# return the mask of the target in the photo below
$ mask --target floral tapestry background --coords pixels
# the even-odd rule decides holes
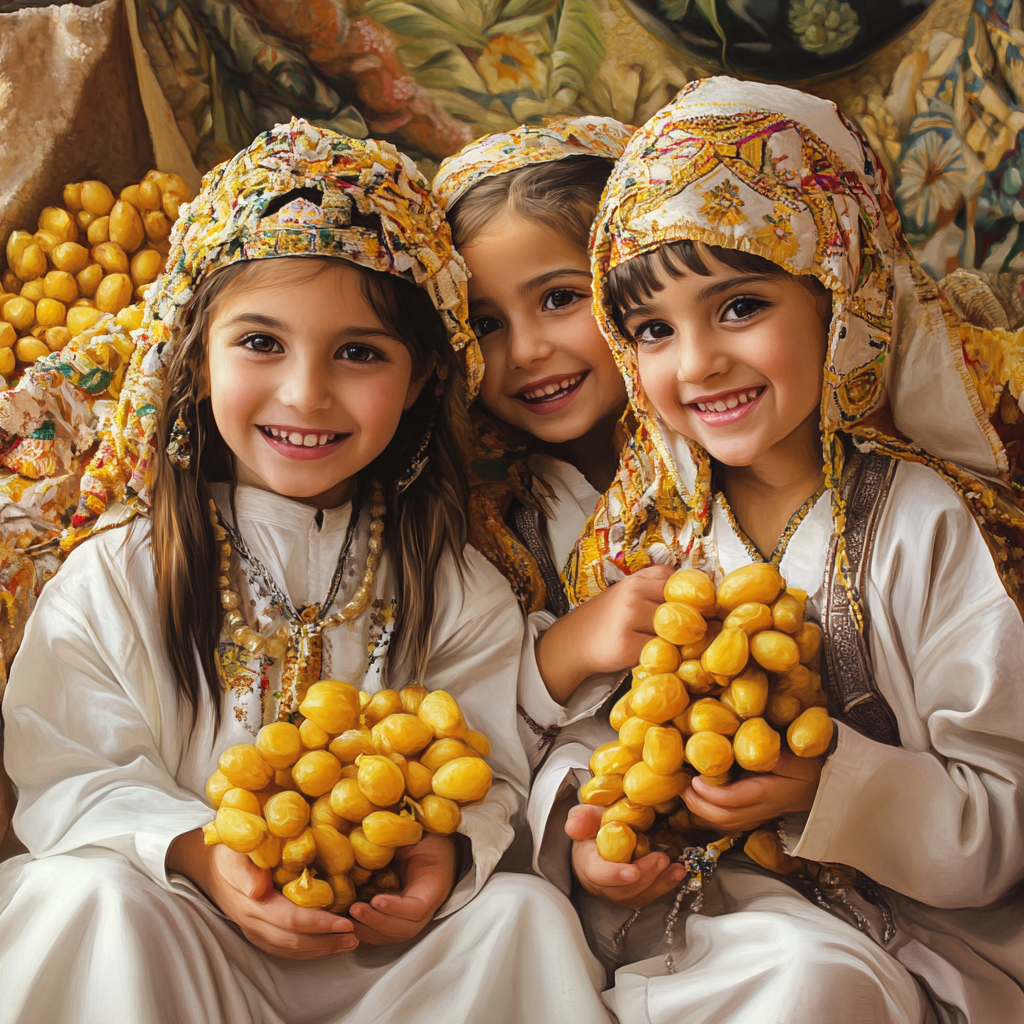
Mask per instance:
[[[136,0],[139,38],[197,169],[203,171],[244,145],[259,131],[296,113],[351,134],[390,137],[431,169],[439,160],[480,134],[563,113],[592,112],[641,124],[690,78],[722,70],[743,76],[760,46],[758,77],[792,82],[795,69],[825,67],[834,73],[794,83],[831,98],[864,131],[894,179],[905,228],[922,261],[937,278],[960,265],[991,271],[1024,270],[1024,159],[1018,135],[1024,126],[1024,17],[1021,0],[942,0],[899,5],[900,17],[879,14],[878,0],[795,0],[759,7],[741,0],[248,0]]]

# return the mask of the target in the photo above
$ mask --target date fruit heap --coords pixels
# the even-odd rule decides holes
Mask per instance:
[[[447,693],[414,685],[369,695],[344,682],[324,680],[310,686],[299,708],[299,722],[276,722],[261,728],[254,745],[240,744],[225,750],[205,789],[218,815],[205,830],[207,844],[223,843],[236,852],[247,853],[258,867],[273,871],[274,884],[295,904],[343,913],[354,901],[401,888],[401,879],[389,865],[397,847],[419,843],[424,831],[441,835],[454,833],[461,821],[460,805],[481,800],[491,786],[492,772],[485,760],[491,746],[485,735],[468,729],[458,703]]]
[[[192,199],[187,186],[179,176],[152,170],[137,184],[126,186],[116,198],[108,186],[98,180],[69,184],[63,188],[63,207],[45,207],[39,215],[37,231],[14,230],[6,239],[6,268],[0,276],[0,375],[8,379],[17,368],[66,346],[73,337],[94,326],[104,313],[117,314],[134,301],[142,300],[145,290],[162,272],[169,248],[168,237],[181,205]]]
[[[680,798],[694,770],[714,785],[729,782],[737,770],[772,772],[783,748],[783,734],[789,750],[801,757],[819,757],[830,745],[833,730],[820,680],[821,629],[804,618],[806,592],[787,587],[776,567],[756,562],[725,575],[716,593],[711,578],[699,569],[680,569],[669,578],[654,618],[655,636],[643,648],[640,665],[632,671],[632,689],[616,703],[609,718],[620,738],[597,749],[589,762],[594,777],[581,788],[581,801],[606,808],[597,837],[598,850],[606,860],[629,863],[655,848],[681,851],[684,836],[697,830]],[[771,843],[756,832],[760,844]]]

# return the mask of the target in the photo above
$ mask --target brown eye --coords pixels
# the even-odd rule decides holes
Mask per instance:
[[[733,301],[726,307],[724,319],[731,320],[740,320],[748,318],[767,306],[767,303],[762,300],[748,297],[743,297]]]
[[[380,355],[373,349],[364,345],[351,344],[345,346],[339,350],[337,357],[343,360],[362,363],[370,363],[380,360]]]
[[[667,323],[663,321],[649,321],[638,328],[634,336],[634,342],[639,343],[652,343],[663,340],[671,336],[673,332],[673,328]]]
[[[242,340],[241,344],[254,352],[264,354],[268,354],[280,351],[282,350],[277,340],[268,335],[262,334],[253,334],[247,336]]]
[[[579,293],[568,289],[556,289],[548,294],[545,298],[543,306],[545,310],[561,309],[566,308],[582,297]]]
[[[470,326],[478,340],[501,329],[503,325],[497,318],[490,316],[483,316],[470,321]]]

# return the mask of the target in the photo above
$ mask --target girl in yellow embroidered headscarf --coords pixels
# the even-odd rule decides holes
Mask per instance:
[[[633,137],[610,180],[594,232],[595,306],[625,379],[640,426],[566,573],[579,602],[651,562],[700,567],[716,576],[754,561],[773,561],[824,628],[827,691],[837,738],[823,763],[783,756],[774,772],[716,787],[696,778],[683,795],[691,815],[724,833],[778,828],[789,855],[856,868],[861,888],[843,894],[853,926],[812,905],[780,879],[765,877],[738,855],[726,854],[704,898],[712,917],[691,917],[676,948],[674,978],[661,978],[660,933],[656,896],[679,875],[680,867],[601,864],[593,848],[593,808],[574,808],[568,825],[592,933],[608,936],[617,927],[614,904],[645,909],[622,950],[606,950],[620,968],[609,1002],[622,1021],[645,1020],[634,1007],[658,1005],[659,1020],[807,1020],[867,1020],[1016,1020],[1023,1012],[1020,913],[1002,902],[1024,874],[1020,836],[1024,818],[1024,700],[1019,683],[1024,634],[1019,608],[1022,522],[1014,466],[991,419],[1009,427],[1017,417],[1019,338],[964,324],[911,256],[882,171],[869,148],[829,103],[791,90],[718,78],[692,84]],[[611,738],[598,719],[584,745]],[[542,846],[558,831],[552,814],[540,831]],[[541,776],[533,792],[554,786]]]
[[[247,1020],[423,1022],[508,1019],[508,984],[524,995],[520,1011],[530,1020],[605,1019],[595,991],[596,969],[568,907],[551,887],[524,875],[491,877],[514,834],[510,822],[525,794],[530,771],[517,737],[516,682],[522,618],[503,577],[466,543],[467,495],[458,435],[481,368],[466,320],[465,272],[429,190],[413,163],[385,142],[355,140],[298,120],[277,127],[210,174],[174,228],[167,273],[152,290],[110,435],[94,461],[77,520],[84,538],[36,603],[4,700],[6,764],[20,794],[13,827],[31,852],[0,869],[0,932],[18,940],[0,945],[5,1020],[170,1022]],[[372,876],[345,874],[347,825],[326,805],[314,822],[321,894],[316,906],[295,905],[273,887],[293,880],[292,866],[311,860],[313,831],[297,838],[294,858],[276,840],[261,844],[258,859],[203,839],[214,812],[203,788],[226,748],[253,742],[263,725],[291,723],[306,749],[324,748],[331,736],[303,721],[296,707],[320,676],[349,681],[366,697],[413,683],[455,695],[468,723],[488,736],[494,785],[462,818],[463,839],[433,833],[391,852],[386,892],[354,889]],[[255,788],[265,797],[295,782],[284,764],[275,775],[256,753]],[[554,961],[533,939],[537,929],[569,955]],[[502,963],[501,972],[466,970],[471,955]]]
[[[598,649],[581,651],[557,620],[569,610],[560,569],[614,473],[622,440],[616,427],[627,403],[622,381],[592,313],[588,243],[591,224],[611,168],[634,129],[603,117],[565,117],[480,138],[443,163],[432,188],[452,227],[454,240],[470,271],[469,292],[471,324],[480,342],[485,369],[480,395],[474,407],[475,447],[471,464],[472,541],[510,580],[529,616],[521,666],[519,701],[524,745],[536,763],[559,728],[602,703],[616,676],[591,681],[584,696],[572,696],[578,685],[597,670],[587,666],[591,655],[604,666],[608,655]],[[657,567],[642,572],[627,585],[597,603],[614,622],[631,613],[641,622],[650,621],[667,570]],[[550,693],[544,679],[547,663],[572,649],[573,678]],[[646,602],[637,601],[631,590],[646,591]],[[627,656],[611,668],[629,668]]]

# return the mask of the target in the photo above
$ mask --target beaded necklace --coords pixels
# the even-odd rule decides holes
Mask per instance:
[[[385,508],[381,485],[375,482],[372,495],[370,533],[365,569],[361,581],[349,601],[335,615],[327,616],[340,587],[345,562],[353,541],[360,510],[354,506],[346,538],[325,599],[297,610],[266,568],[248,549],[238,530],[224,520],[215,502],[209,501],[214,534],[219,550],[218,584],[224,616],[223,632],[233,644],[246,650],[250,655],[267,657],[272,664],[284,654],[278,720],[289,720],[310,685],[320,679],[323,665],[323,630],[361,616],[370,603],[374,573],[380,562]],[[275,602],[291,620],[282,626],[268,639],[246,623],[240,594],[230,587],[230,560],[232,547],[258,577]]]

